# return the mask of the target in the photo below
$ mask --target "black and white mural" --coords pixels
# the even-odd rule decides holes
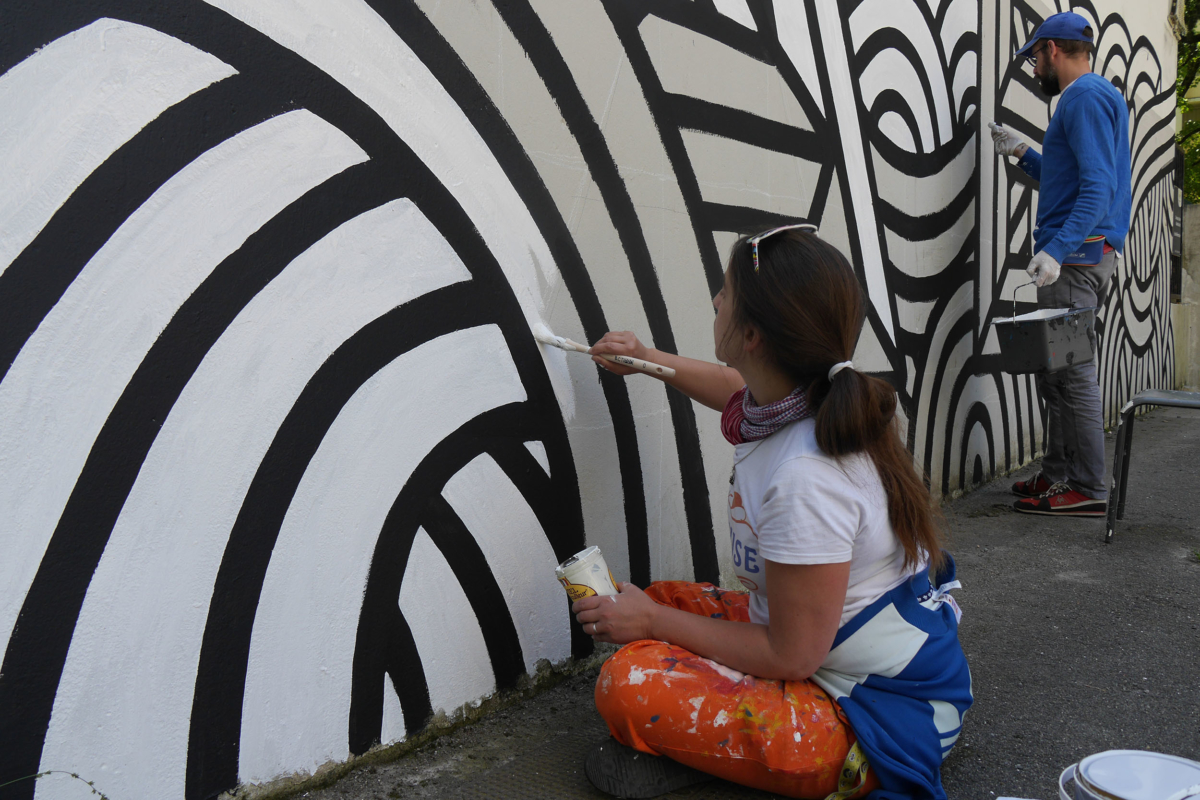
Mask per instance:
[[[1039,455],[1042,413],[1029,380],[998,372],[992,320],[1008,312],[1029,253],[1036,188],[991,151],[985,123],[996,118],[1037,142],[1052,110],[1011,55],[1054,6],[1020,0],[492,0],[70,0],[56,4],[9,3],[0,30],[0,458],[0,784],[47,769],[79,772],[110,796],[211,798],[236,786],[305,773],[409,736],[550,664],[590,653],[590,639],[572,630],[553,565],[586,544],[600,544],[619,579],[720,579],[730,557],[718,548],[730,454],[715,415],[646,378],[621,379],[532,340],[536,323],[582,342],[628,328],[661,349],[712,359],[710,301],[736,233],[807,219],[851,256],[873,303],[855,363],[890,379],[899,393],[914,454],[937,492],[953,493]],[[1102,378],[1109,415],[1135,390],[1173,385],[1168,305],[1173,42],[1163,41],[1167,0],[1072,5],[1098,23],[1098,68],[1127,95],[1134,147],[1134,221],[1125,258],[1105,304]],[[2,798],[75,798],[82,786],[50,777],[0,788]]]

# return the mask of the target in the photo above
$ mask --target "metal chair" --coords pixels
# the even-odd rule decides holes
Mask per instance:
[[[1104,540],[1107,544],[1112,541],[1116,519],[1123,519],[1135,412],[1139,406],[1150,405],[1196,409],[1200,410],[1200,392],[1168,390],[1145,390],[1136,395],[1122,407],[1117,433],[1113,462],[1113,477],[1108,502],[1106,535]]]

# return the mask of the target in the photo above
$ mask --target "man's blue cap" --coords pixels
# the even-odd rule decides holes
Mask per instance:
[[[1015,58],[1026,57],[1039,40],[1048,39],[1074,40],[1093,43],[1093,36],[1089,33],[1091,23],[1084,17],[1074,12],[1062,12],[1048,17],[1035,31],[1023,47],[1016,52]]]

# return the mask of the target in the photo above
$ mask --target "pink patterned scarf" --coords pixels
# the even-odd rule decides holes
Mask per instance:
[[[783,399],[761,406],[756,403],[745,385],[729,398],[722,414],[721,426],[723,435],[733,445],[765,438],[790,423],[811,416],[812,412],[808,405],[806,394],[803,389],[797,388]]]

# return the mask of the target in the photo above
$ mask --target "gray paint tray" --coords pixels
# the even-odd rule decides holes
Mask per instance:
[[[995,325],[1000,347],[1001,370],[1015,374],[1054,372],[1073,365],[1091,362],[1095,358],[1094,343],[1095,308],[1061,309],[1039,309],[1033,312],[995,321]]]

